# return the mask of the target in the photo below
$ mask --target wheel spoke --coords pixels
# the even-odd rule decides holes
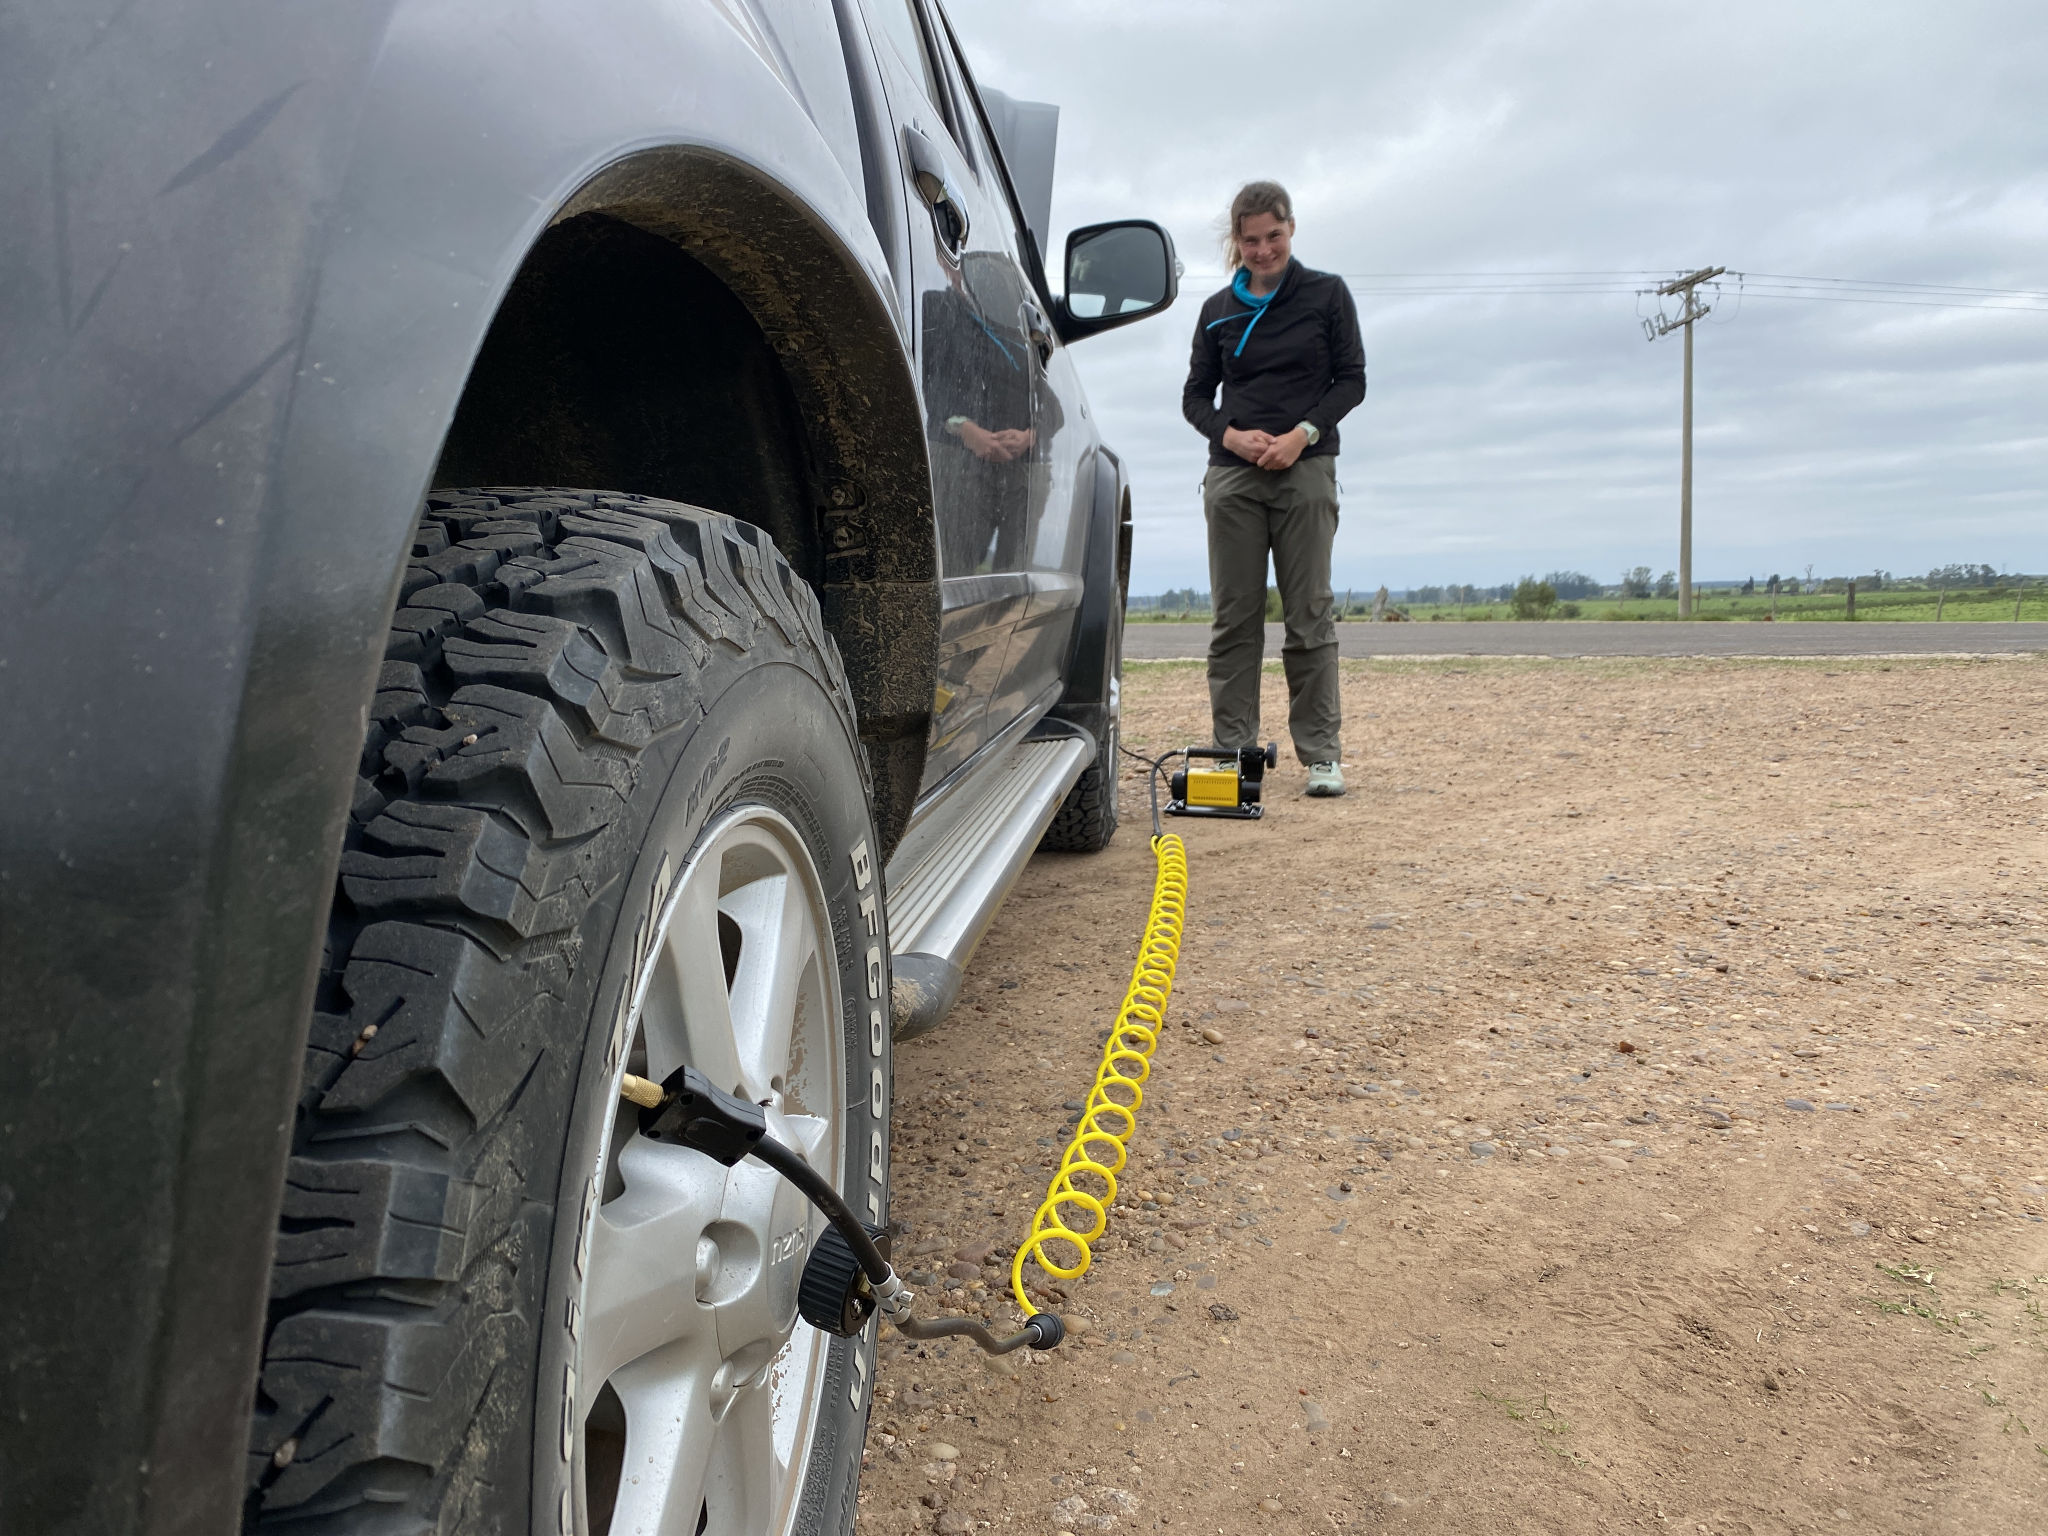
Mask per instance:
[[[621,1150],[619,1165],[626,1193],[600,1207],[594,1216],[581,1323],[582,1363],[579,1372],[580,1410],[586,1413],[605,1381],[630,1362],[679,1339],[702,1337],[708,1349],[715,1334],[714,1313],[697,1299],[697,1241],[719,1213],[724,1194],[725,1170],[710,1158],[691,1150],[635,1138]]]
[[[612,1378],[626,1416],[627,1430],[619,1486],[610,1524],[612,1536],[697,1536],[706,1493],[707,1468],[723,1436],[712,1411],[713,1381],[719,1362],[709,1340],[686,1340],[634,1362]]]
[[[770,1383],[741,1391],[727,1411],[704,1473],[704,1496],[710,1510],[709,1530],[749,1534],[770,1532],[789,1470],[774,1441],[774,1399]]]
[[[764,876],[728,894],[720,901],[721,910],[741,928],[743,943],[731,991],[731,1017],[734,1042],[748,1096],[757,1102],[769,1097],[788,1064],[798,988],[816,956],[817,940],[803,883],[787,873]]]
[[[742,1081],[719,935],[717,889],[718,865],[715,848],[704,854],[688,872],[665,936],[663,949],[642,1015],[650,1078],[660,1081],[685,1062],[704,1072],[718,1086],[727,1090]]]

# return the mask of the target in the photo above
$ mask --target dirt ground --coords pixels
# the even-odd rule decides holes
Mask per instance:
[[[1300,767],[1283,763],[1263,823],[1172,822],[1191,850],[1189,933],[1123,1191],[1090,1273],[1053,1300],[1081,1337],[1022,1362],[884,1338],[859,1530],[872,1536],[918,1531],[1274,1530],[2039,1532],[2048,1515],[2048,1142],[2044,792],[2048,792],[2048,661],[1347,662],[1348,797],[1307,801]],[[976,956],[961,1005],[938,1033],[898,1048],[894,1210],[921,1289],[1013,1324],[1002,1261],[1027,1228],[1128,978],[1152,883],[1141,769],[1124,780],[1124,829],[1103,855],[1036,857]],[[1153,752],[1200,737],[1207,703],[1199,667],[1155,664],[1127,673],[1126,741]],[[1284,722],[1284,684],[1267,676],[1268,731]]]

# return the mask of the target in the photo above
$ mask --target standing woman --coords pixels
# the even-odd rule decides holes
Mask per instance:
[[[1309,796],[1343,794],[1338,654],[1331,577],[1332,544],[1339,519],[1336,488],[1337,423],[1365,397],[1365,359],[1355,306],[1342,277],[1306,268],[1291,257],[1294,216],[1288,193],[1272,181],[1244,185],[1232,201],[1224,255],[1234,280],[1203,304],[1182,404],[1185,418],[1210,442],[1209,467],[1203,481],[1214,615],[1208,663],[1214,742],[1223,747],[1253,746],[1258,739],[1267,557],[1272,559],[1285,622],[1283,660],[1290,696],[1290,729],[1297,758],[1308,767]]]

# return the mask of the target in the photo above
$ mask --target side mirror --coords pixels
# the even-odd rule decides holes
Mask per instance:
[[[1056,325],[1063,340],[1070,342],[1136,321],[1168,308],[1177,296],[1181,270],[1169,233],[1156,223],[1132,219],[1094,225],[1072,231],[1067,240],[1065,262],[1065,293]]]

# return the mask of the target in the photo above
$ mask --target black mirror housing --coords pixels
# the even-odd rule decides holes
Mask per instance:
[[[1056,325],[1062,340],[1070,342],[1140,320],[1168,308],[1176,300],[1181,269],[1170,234],[1161,226],[1149,220],[1122,220],[1086,226],[1069,233],[1065,255],[1065,293],[1059,304]]]

